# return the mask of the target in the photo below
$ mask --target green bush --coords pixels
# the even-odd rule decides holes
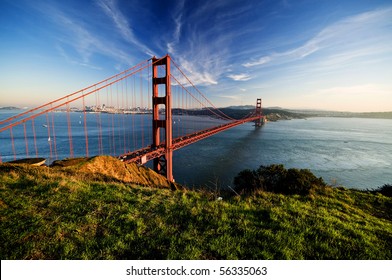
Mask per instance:
[[[246,170],[241,171],[234,179],[235,190],[238,192],[245,193],[250,193],[254,191],[263,187],[264,183],[262,179],[258,175],[256,171],[248,169],[244,169]]]
[[[243,193],[251,193],[257,190],[286,194],[299,194],[304,195],[308,194],[313,187],[318,186],[324,186],[326,185],[322,178],[317,178],[309,169],[298,169],[294,168],[286,169],[283,165],[279,164],[280,165],[261,166],[256,170],[249,170],[249,169],[241,171],[234,179],[235,191]]]
[[[386,184],[382,186],[375,190],[375,192],[377,192],[383,194],[383,195],[388,197],[392,197],[392,185],[388,184]]]

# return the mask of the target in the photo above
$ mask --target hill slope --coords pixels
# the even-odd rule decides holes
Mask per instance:
[[[53,168],[5,164],[0,164],[0,233],[1,259],[392,259],[392,199],[383,195],[336,188],[316,188],[311,195],[284,195],[260,191],[248,196],[228,196],[217,200],[217,194],[200,191],[172,190],[165,188],[157,188],[152,182],[158,179],[160,187],[165,179],[149,172],[139,177],[146,179],[150,187],[135,184],[137,171],[128,176],[122,168],[122,163],[113,159],[100,157],[87,161],[75,162],[68,167],[64,164]]]
[[[91,179],[97,181],[115,181],[123,183],[131,183],[143,186],[153,186],[161,188],[167,188],[174,187],[167,179],[157,174],[150,169],[133,163],[129,164],[126,164],[113,157],[107,156],[97,156],[92,158],[79,158],[56,161],[52,164],[54,170],[67,173],[73,176],[78,175],[85,179]]]

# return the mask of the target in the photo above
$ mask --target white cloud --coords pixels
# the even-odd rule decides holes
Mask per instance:
[[[224,98],[230,99],[233,100],[240,100],[244,97],[241,95],[219,95],[219,97]]]
[[[108,16],[112,19],[122,35],[127,41],[134,43],[136,39],[135,38],[131,29],[130,29],[128,21],[126,19],[118,9],[114,0],[101,0],[97,3],[105,13]]]
[[[181,0],[176,8],[173,16],[173,20],[175,25],[174,31],[172,37],[173,37],[171,41],[167,43],[167,48],[169,53],[175,53],[176,46],[179,42],[180,40],[183,23],[183,11],[185,2]]]
[[[185,47],[183,45],[174,52],[170,52],[174,60],[181,68],[184,72],[195,85],[214,85],[218,84],[219,78],[226,73],[226,66],[227,50],[223,48],[219,49],[219,45],[208,45],[203,39],[199,37],[197,32],[190,34]]]
[[[207,71],[204,71],[201,69],[196,70],[197,66],[196,63],[191,62],[181,57],[179,59],[179,66],[184,73],[185,71],[185,75],[196,85],[214,85],[218,84],[216,77]],[[182,75],[177,75],[176,78],[183,84],[187,84],[188,82],[181,78]]]
[[[243,66],[248,67],[258,66],[261,65],[269,63],[272,59],[270,56],[264,56],[266,57],[261,57],[261,58],[255,61],[251,62],[244,63]]]
[[[88,63],[84,63],[76,60],[71,57],[64,49],[59,43],[58,45],[57,43],[56,48],[60,55],[61,56],[69,63],[78,65],[92,69],[97,70],[102,70],[102,68],[100,67],[95,66]]]
[[[122,63],[132,65],[134,62],[128,53],[124,51],[113,41],[109,41],[105,38],[102,37],[101,33],[93,31],[89,26],[87,22],[82,20],[79,14],[79,11],[68,9],[64,9],[52,3],[39,2],[35,3],[31,7],[40,13],[54,24],[57,28],[55,38],[56,42],[55,47],[59,54],[70,63],[79,65],[95,69],[100,69],[99,67],[93,66],[91,61],[93,56],[97,54],[111,58]]]
[[[177,9],[177,11],[174,19],[175,23],[174,37],[175,41],[179,41],[181,34],[183,22],[182,23],[184,5],[185,3],[184,1],[180,1],[178,6]]]
[[[235,81],[247,81],[251,79],[251,77],[247,74],[240,74],[234,75],[236,74],[232,74],[227,76],[228,77]]]
[[[232,63],[230,49],[232,45],[233,35],[234,28],[231,21],[243,14],[246,7],[238,10],[229,9],[225,9],[230,4],[225,1],[212,1],[201,4],[198,9],[189,8],[187,1],[180,1],[174,10],[172,18],[174,27],[170,36],[165,38],[167,50],[188,76],[196,85],[215,85],[219,83],[220,79],[227,76],[227,72]],[[205,27],[208,22],[208,28]]]
[[[366,45],[385,43],[386,39],[384,34],[381,33],[383,29],[391,28],[390,18],[392,18],[392,7],[385,9],[380,9],[348,17],[334,23],[326,27],[313,37],[300,46],[283,52],[274,52],[266,56],[265,55],[258,59],[254,59],[242,64],[244,67],[251,67],[269,64],[282,64],[305,58],[320,51],[325,50],[337,53],[342,52],[353,51]]]
[[[81,55],[82,59],[85,64],[89,63],[91,57],[94,53],[98,53],[103,55],[112,57],[119,61],[126,62],[130,64],[133,62],[127,53],[118,48],[113,44],[99,38],[94,34],[85,29],[81,23],[73,21],[66,16],[59,12],[56,16],[56,21],[62,25],[64,29],[70,33],[65,40],[61,40],[63,44],[67,44],[72,46]]]
[[[121,11],[118,7],[116,1],[112,0],[100,0],[97,2],[99,6],[104,12],[114,23],[123,38],[128,42],[138,47],[144,51],[144,52],[150,56],[154,56],[154,52],[147,47],[147,46],[142,43],[135,37],[128,21]]]

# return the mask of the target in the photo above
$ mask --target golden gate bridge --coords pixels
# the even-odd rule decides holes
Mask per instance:
[[[152,161],[154,170],[163,175],[169,180],[173,182],[173,151],[201,140],[223,131],[248,122],[255,122],[255,126],[261,126],[264,122],[261,99],[257,99],[255,109],[239,119],[234,119],[215,106],[194,84],[169,55],[159,58],[153,58],[142,62],[122,72],[90,86],[16,115],[12,116],[0,121],[0,161],[14,161],[18,159],[33,157],[37,158],[42,157],[52,160],[105,154],[115,156],[124,162],[142,164]]]

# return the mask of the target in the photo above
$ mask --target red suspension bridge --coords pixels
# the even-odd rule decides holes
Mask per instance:
[[[255,110],[239,119],[232,118],[213,105],[168,55],[161,58],[153,58],[142,62],[129,69],[93,85],[55,100],[0,121],[0,161],[9,161],[32,157],[43,157],[52,161],[69,157],[89,156],[106,154],[116,156],[126,163],[133,162],[140,164],[153,161],[154,170],[173,181],[173,151],[223,131],[247,122],[255,122],[255,126],[261,126],[263,122],[261,99],[257,99]]]

